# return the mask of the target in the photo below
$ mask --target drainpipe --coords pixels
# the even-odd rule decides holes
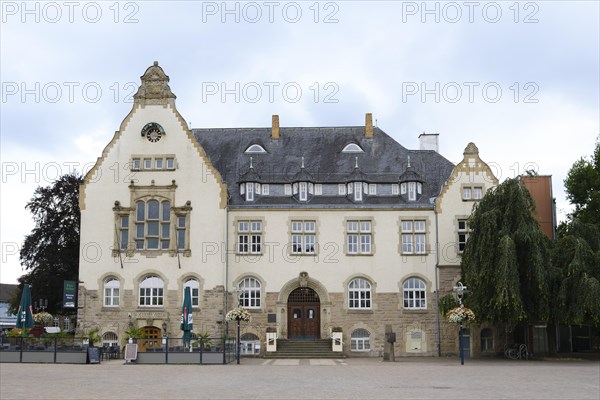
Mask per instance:
[[[436,296],[435,309],[436,313],[437,335],[437,347],[438,357],[441,357],[441,325],[439,313],[439,232],[438,217],[437,208],[435,202],[434,203],[435,226],[436,228],[436,244],[435,242],[436,250],[435,278],[435,292]],[[437,203],[437,197],[436,200]]]
[[[228,244],[229,236],[228,232],[229,228],[229,195],[227,194],[225,213],[225,238],[224,243],[225,249],[224,266],[225,270],[224,273],[225,277],[224,287],[225,291],[224,310],[222,318],[225,325],[225,332],[228,337],[229,333],[228,328],[228,323],[225,319],[226,314],[228,310],[228,297],[229,293],[228,284],[229,277],[228,264],[228,258],[229,248]]]

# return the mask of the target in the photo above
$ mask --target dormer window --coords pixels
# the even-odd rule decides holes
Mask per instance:
[[[266,151],[262,146],[257,144],[254,144],[250,146],[245,150],[246,155],[247,154],[262,154],[266,153]]]
[[[362,201],[363,184],[360,182],[354,182],[354,200],[357,201]]]
[[[403,182],[400,186],[400,194],[404,195],[408,194],[408,201],[416,201],[418,197],[422,194],[422,182]]]
[[[246,195],[245,197],[246,201],[254,201],[254,183],[252,182],[247,182],[246,184],[246,188],[245,193],[246,191]]]
[[[343,148],[342,153],[364,153],[364,152],[361,147],[354,143],[349,143],[351,144],[348,144]]]
[[[300,182],[299,185],[299,200],[302,201],[307,201],[308,193],[307,182]]]

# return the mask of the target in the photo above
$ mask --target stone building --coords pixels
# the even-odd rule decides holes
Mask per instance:
[[[298,339],[329,338],[334,327],[342,328],[345,354],[356,356],[381,356],[385,341],[385,326],[389,324],[396,333],[395,355],[433,355],[458,351],[456,328],[438,319],[436,297],[451,292],[460,275],[460,255],[469,232],[466,222],[474,203],[498,182],[473,143],[467,144],[462,161],[455,166],[438,152],[438,134],[422,134],[420,150],[408,150],[372,123],[371,114],[366,114],[364,126],[332,127],[280,127],[277,114],[268,128],[191,129],[175,107],[175,97],[168,85],[169,79],[157,62],[145,71],[132,108],[81,185],[81,247],[78,327],[100,326],[105,342],[122,342],[128,325],[139,326],[150,337],[181,337],[179,319],[184,287],[191,286],[195,332],[219,336],[226,331],[225,313],[239,303],[252,313],[252,322],[243,326],[244,337],[256,345],[251,352],[263,352],[266,328],[275,329],[279,338]],[[478,327],[470,346],[473,353],[481,352]],[[496,346],[493,335],[485,342],[487,351]]]

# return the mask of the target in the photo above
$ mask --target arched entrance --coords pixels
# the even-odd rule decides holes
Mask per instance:
[[[312,288],[306,287],[301,287],[292,291],[288,297],[288,316],[288,339],[320,339],[320,300],[318,295]]]
[[[147,351],[147,349],[151,349],[158,348],[162,346],[162,340],[161,329],[153,326],[146,326],[142,328],[142,337],[145,339],[138,339],[138,347],[140,352]]]

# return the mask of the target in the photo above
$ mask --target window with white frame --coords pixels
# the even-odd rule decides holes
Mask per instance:
[[[170,170],[174,170],[175,168],[175,159],[171,157],[167,157],[166,160],[166,169]]]
[[[376,189],[377,185],[375,184],[369,184],[369,195],[375,195],[377,194],[377,190]]]
[[[118,221],[119,231],[119,241],[118,245],[121,250],[124,250],[128,248],[129,232],[129,215],[119,215],[118,217],[119,223]]]
[[[483,196],[483,188],[481,187],[473,187],[473,199],[476,200],[481,200]]]
[[[404,308],[409,309],[426,309],[426,286],[425,282],[420,279],[416,278],[410,278],[404,282],[403,287],[403,292]]]
[[[134,158],[132,159],[131,168],[133,170],[140,170],[141,168],[141,162],[140,158]]]
[[[356,254],[369,255],[372,251],[372,222],[364,220],[351,220],[346,223],[347,233],[347,254]]]
[[[186,248],[186,216],[178,215],[177,216],[176,222],[177,220],[176,226],[176,230],[177,250],[181,250]]]
[[[338,195],[346,195],[346,185],[344,184],[338,184]]]
[[[58,317],[54,317],[53,320],[53,327],[59,327],[60,329],[60,322]]]
[[[149,250],[168,249],[170,244],[170,202],[167,200],[160,201],[152,199],[145,202],[140,200],[136,202],[136,233],[135,244],[137,250]]]
[[[290,184],[284,184],[284,194],[290,196],[288,195],[292,195],[292,185]]]
[[[425,220],[401,220],[402,252],[404,254],[426,254],[426,227]]]
[[[262,221],[254,221],[248,220],[246,221],[238,221],[237,226],[238,245],[237,246],[238,254],[262,254]]]
[[[148,170],[152,169],[152,158],[144,158],[144,169]]]
[[[256,153],[260,154],[262,153],[266,153],[266,151],[262,146],[257,144],[250,145],[245,151],[246,154],[251,154]]]
[[[250,277],[244,279],[240,282],[238,286],[239,292],[239,302],[241,307],[255,309],[260,308],[261,304],[261,284],[257,279]]]
[[[352,331],[351,336],[351,351],[370,351],[370,332],[365,329],[359,328]]]
[[[462,199],[467,201],[476,200],[481,200],[483,197],[483,187],[481,186],[466,186],[462,188]]]
[[[297,220],[293,220],[291,223],[292,227],[291,232],[291,236],[292,254],[315,254],[316,250],[316,222],[313,220],[309,221]]]
[[[144,307],[154,307],[163,305],[164,289],[164,283],[162,279],[157,276],[151,275],[144,278],[139,284],[139,306]]]
[[[363,195],[362,197],[363,191],[363,184],[360,182],[354,182],[354,200],[357,201],[362,201]]]
[[[302,201],[307,201],[308,193],[307,182],[300,182],[299,185],[299,200]]]
[[[366,279],[362,278],[356,278],[351,281],[348,286],[348,307],[351,309],[371,309],[371,285]]]
[[[458,222],[458,228],[457,232],[458,238],[458,252],[461,253],[465,250],[467,241],[469,236],[470,230],[467,219],[458,219],[457,224]]]
[[[399,185],[400,184],[392,184],[391,187],[392,191],[392,195],[398,195],[400,190]]]
[[[120,302],[120,281],[114,278],[109,278],[104,281],[104,307],[115,307],[119,306]]]
[[[192,307],[199,307],[199,306],[200,285],[198,280],[192,278],[185,280],[184,287],[184,292],[186,287],[190,287],[191,299]]]
[[[245,193],[246,195],[245,200],[248,201],[254,201],[254,196],[255,192],[253,191],[255,190],[253,182],[247,182],[246,184]]]
[[[314,194],[318,196],[322,195],[322,184],[315,184],[314,187]]]
[[[269,195],[270,187],[269,189],[269,184],[263,184],[262,187],[262,195]]]
[[[63,322],[63,331],[68,332],[70,328],[70,319],[68,317],[64,317]]]

